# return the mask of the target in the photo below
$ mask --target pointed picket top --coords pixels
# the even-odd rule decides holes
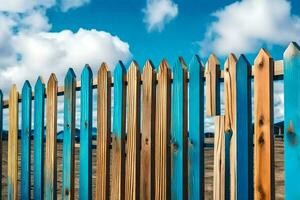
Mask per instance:
[[[236,56],[232,53],[230,53],[226,60],[224,65],[226,70],[227,70],[227,67],[228,69],[231,65],[229,64],[234,63],[236,64],[237,60]]]
[[[130,65],[128,69],[128,73],[131,73],[132,71],[136,71],[134,72],[139,71],[139,67],[137,62],[134,60],[133,60]]]
[[[216,55],[215,54],[211,54],[208,59],[207,63],[212,63],[214,65],[219,65],[220,63]]]
[[[183,57],[181,56],[179,56],[178,59],[181,64],[183,68],[187,68],[187,65]]]
[[[98,75],[100,75],[102,73],[106,73],[110,70],[109,69],[108,65],[104,62],[103,62],[100,67],[98,71]]]
[[[192,58],[188,67],[189,70],[192,71],[196,69],[197,70],[198,68],[202,68],[203,67],[200,57],[198,55],[194,55]]]
[[[45,84],[43,79],[40,75],[36,81],[35,85],[35,89],[42,87],[45,85]]]
[[[86,64],[83,69],[81,73],[81,78],[86,77],[93,77],[93,73],[89,65],[87,64]]]
[[[259,52],[256,58],[255,59],[254,63],[257,65],[262,66],[263,66],[264,60],[267,58],[268,59],[272,58],[271,57],[268,51],[264,48],[262,48]]]
[[[114,76],[116,74],[120,74],[121,73],[122,74],[126,72],[126,70],[125,66],[122,61],[119,61],[117,65],[114,70]]]
[[[27,79],[24,84],[22,89],[22,93],[29,91],[31,91],[31,86],[29,81]]]
[[[245,64],[245,66],[252,65],[250,63],[244,54],[241,54],[238,59],[237,62],[237,66],[241,66],[240,65],[244,66]]]
[[[65,77],[65,81],[69,80],[73,81],[76,77],[74,70],[71,68],[69,68],[67,73]]]
[[[161,74],[159,73],[164,73],[165,70],[169,70],[169,65],[166,59],[163,59],[160,64],[159,67],[158,73]]]
[[[289,57],[299,56],[300,54],[300,49],[299,45],[295,42],[291,42],[287,48],[284,53],[284,58],[291,58]]]
[[[16,84],[13,84],[10,91],[10,95],[12,95],[17,91],[17,87]]]
[[[155,68],[151,60],[148,59],[145,64],[143,69],[143,73],[150,72],[148,71],[153,71]]]
[[[52,73],[49,78],[48,82],[48,86],[50,84],[57,83],[57,79],[55,74],[53,73]]]

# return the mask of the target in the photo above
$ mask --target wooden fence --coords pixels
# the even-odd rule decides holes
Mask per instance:
[[[205,107],[207,116],[215,116],[213,196],[215,200],[230,199],[274,199],[275,189],[274,181],[273,108],[273,79],[284,79],[285,113],[285,199],[300,199],[300,168],[299,122],[300,92],[296,92],[300,87],[300,51],[297,43],[291,43],[285,52],[283,61],[274,61],[265,49],[261,49],[252,66],[243,54],[238,59],[231,53],[224,64],[224,70],[220,70],[220,63],[214,54],[210,56],[204,68],[199,56],[195,56],[188,66],[181,57],[171,69],[166,60],[161,61],[157,71],[151,62],[147,61],[141,74],[138,64],[133,61],[127,71],[121,62],[116,66],[112,76],[106,64],[102,64],[95,80],[89,65],[84,68],[81,75],[81,81],[77,81],[73,70],[69,68],[63,87],[59,87],[55,74],[50,75],[47,85],[39,77],[33,91],[28,80],[24,85],[20,97],[15,85],[11,88],[8,100],[4,100],[0,91],[0,137],[3,131],[3,110],[8,108],[8,150],[7,171],[0,171],[7,174],[7,199],[57,199],[57,116],[58,96],[64,95],[64,117],[62,173],[62,199],[79,198],[74,195],[75,130],[76,92],[80,91],[80,140],[79,199],[204,199],[204,136]],[[95,196],[92,198],[92,153],[93,89],[97,89],[97,143]],[[225,115],[220,117],[220,81],[224,81]],[[252,77],[254,80],[254,130],[252,130],[251,85]],[[21,104],[21,134],[18,138],[19,101]],[[31,178],[34,183],[34,196],[30,192]],[[20,183],[18,185],[18,172],[19,166],[21,170]],[[18,151],[22,156],[18,167]],[[33,155],[31,153],[31,142],[33,142]],[[31,177],[30,171],[33,166],[34,172]],[[22,149],[17,149],[20,141]],[[33,163],[29,162],[32,155]]]

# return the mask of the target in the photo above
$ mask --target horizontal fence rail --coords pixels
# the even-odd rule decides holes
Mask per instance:
[[[7,199],[57,199],[58,195],[63,199],[199,199],[207,199],[205,192],[206,185],[205,174],[205,150],[213,148],[213,191],[211,196],[216,200],[275,199],[274,126],[274,80],[284,80],[284,97],[285,199],[300,199],[299,182],[299,157],[298,130],[300,93],[297,91],[300,84],[300,47],[295,43],[291,43],[285,52],[282,60],[274,61],[266,49],[261,49],[252,66],[244,54],[237,57],[233,54],[228,55],[222,71],[216,55],[212,54],[204,64],[196,54],[188,65],[181,56],[171,68],[166,60],[162,60],[157,70],[149,59],[142,68],[133,60],[127,70],[121,61],[116,65],[113,72],[109,72],[109,66],[103,63],[97,73],[97,78],[93,80],[93,72],[87,64],[78,79],[71,67],[66,74],[63,86],[58,86],[58,81],[54,72],[49,78],[46,85],[40,76],[32,89],[29,81],[25,81],[20,96],[15,84],[11,88],[8,99],[4,100],[0,89],[0,150],[2,155],[4,139],[3,121],[8,118],[7,163],[1,162],[0,172],[7,177],[6,185],[0,188],[1,197]],[[58,96],[64,96],[62,142],[57,142],[58,114]],[[207,145],[204,130],[206,117],[214,117],[213,145]],[[95,118],[96,124],[96,140],[93,136],[93,122]],[[79,122],[80,128],[77,136],[76,118],[80,118]],[[221,98],[224,98],[224,113],[221,113]],[[3,114],[4,109],[8,109],[8,117]],[[3,171],[3,164],[7,164],[7,171]],[[96,99],[92,94],[96,88]],[[253,91],[250,89],[253,78]],[[78,136],[80,144],[75,143]],[[254,106],[252,111],[252,96]],[[75,112],[79,107],[81,112]],[[19,112],[19,101],[21,108]]]

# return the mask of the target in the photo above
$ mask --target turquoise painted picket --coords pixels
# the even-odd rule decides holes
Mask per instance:
[[[299,161],[300,147],[299,141],[300,133],[300,116],[299,112],[300,104],[300,94],[299,90],[300,86],[300,47],[295,43],[291,43],[287,49],[284,54],[284,114],[285,118],[284,122],[285,136],[284,144],[285,176],[285,199],[290,200],[296,199],[300,199],[299,181],[300,179],[300,159]]]
[[[31,117],[32,97],[32,93],[31,86],[28,80],[24,84],[22,91],[22,119],[21,124],[22,122],[21,137],[21,149],[22,147],[21,154],[21,199],[30,199],[30,181],[31,161],[30,157],[31,153]]]
[[[0,153],[1,151],[0,156],[0,161],[2,161],[2,148],[3,150],[2,146],[3,142],[2,144],[3,132],[3,94],[1,90],[0,91]],[[2,177],[2,162],[0,162],[0,177]],[[0,188],[0,196],[2,200],[2,188],[1,186]],[[0,178],[0,185],[2,186],[2,178]]]
[[[38,199],[43,200],[44,195],[43,190],[44,192],[44,137],[45,132],[44,128],[45,98],[45,85],[42,80],[40,76],[36,82],[34,92],[34,163],[33,161],[34,167],[34,199]]]
[[[80,177],[79,179],[80,183],[79,190],[80,188],[79,195],[80,199],[92,199],[92,120],[92,110],[93,112],[92,102],[93,98],[92,89],[93,74],[90,67],[86,65],[83,70],[81,76],[81,91],[80,95],[81,99],[81,109],[80,128]]]

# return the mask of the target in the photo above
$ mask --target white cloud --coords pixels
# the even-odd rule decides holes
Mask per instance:
[[[81,6],[90,2],[90,0],[62,0],[61,3],[61,7],[62,11],[66,12],[67,11],[70,9],[75,8],[77,8]]]
[[[149,32],[157,30],[159,32],[163,30],[164,26],[178,15],[178,5],[170,0],[147,0],[147,6],[143,11],[145,15],[144,17],[144,21],[146,24]]]
[[[249,53],[256,52],[263,44],[272,45],[286,45],[291,41],[299,41],[300,29],[300,17],[292,14],[291,11],[291,4],[286,0],[242,0],[229,5],[222,9],[217,11],[212,14],[215,18],[215,21],[210,24],[205,34],[204,38],[200,43],[200,53],[204,56],[212,52],[221,55],[225,55],[231,52],[238,53]]]

